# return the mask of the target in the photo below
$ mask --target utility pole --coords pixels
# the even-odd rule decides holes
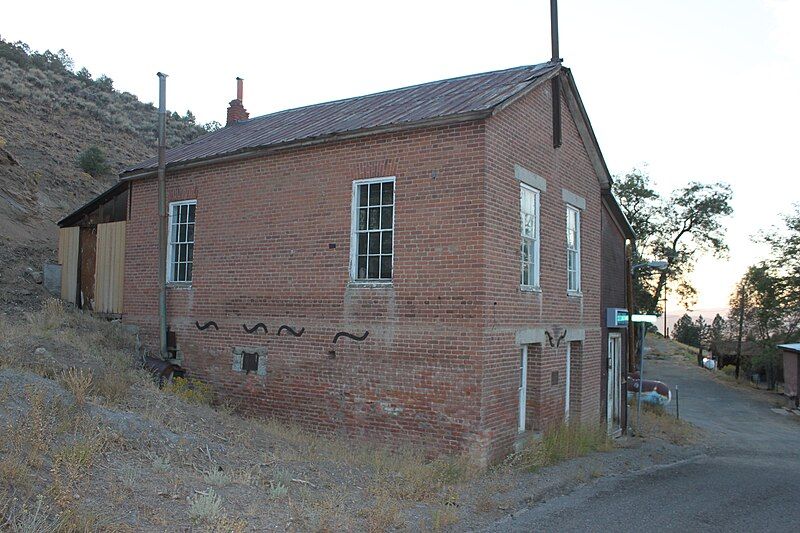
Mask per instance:
[[[741,355],[741,351],[743,332],[743,324],[746,296],[745,287],[742,283],[739,296],[740,300],[739,311],[739,323],[737,340],[737,344],[735,368],[735,376],[738,381],[740,373]]]

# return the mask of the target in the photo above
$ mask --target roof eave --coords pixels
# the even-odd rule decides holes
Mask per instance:
[[[96,196],[57,222],[58,227],[64,227],[79,219],[83,214],[112,196],[124,187],[127,187],[127,182],[119,181],[106,190]]]
[[[301,147],[313,146],[326,143],[345,140],[350,140],[373,135],[455,124],[485,119],[490,116],[495,108],[438,117],[412,122],[367,128],[341,133],[335,133],[313,138],[308,138],[244,149],[215,156],[190,160],[166,165],[166,169],[171,171],[182,170],[203,166],[242,160],[264,156],[282,150]],[[124,182],[151,177],[157,175],[157,166],[129,171],[124,171],[119,174],[120,181]]]

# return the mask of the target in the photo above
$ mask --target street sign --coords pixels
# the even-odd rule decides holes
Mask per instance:
[[[635,314],[631,316],[631,322],[643,322],[653,324],[657,323],[658,315],[645,315]]]
[[[624,308],[607,308],[607,328],[627,328],[629,319],[628,310]]]

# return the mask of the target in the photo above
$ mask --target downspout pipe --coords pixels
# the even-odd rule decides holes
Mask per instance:
[[[166,119],[166,74],[158,72],[159,84],[158,133],[158,228],[159,250],[158,256],[159,302],[159,328],[160,350],[161,357],[165,360],[169,358],[167,343],[166,267],[167,247],[167,228],[168,224],[166,200],[165,161],[166,141],[165,137]]]

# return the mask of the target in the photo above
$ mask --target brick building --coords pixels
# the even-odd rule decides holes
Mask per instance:
[[[250,119],[242,104],[241,79],[225,128],[167,152],[167,191],[170,215],[167,314],[180,364],[246,411],[299,422],[310,428],[394,443],[400,440],[446,451],[465,451],[484,463],[503,457],[525,432],[568,420],[598,425],[607,412],[603,385],[606,336],[601,319],[601,253],[605,200],[611,180],[569,70],[555,62],[435,82],[366,96],[289,110]],[[158,267],[156,159],[124,170],[120,178],[128,184],[129,206],[125,236],[124,321],[138,325],[151,348],[158,347]],[[562,143],[554,149],[552,79],[561,85]]]

